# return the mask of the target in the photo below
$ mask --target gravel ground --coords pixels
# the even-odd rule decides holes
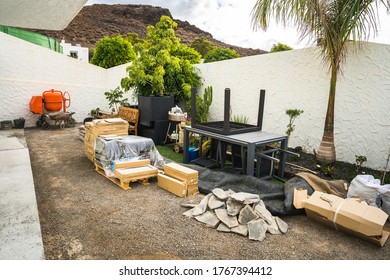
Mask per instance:
[[[389,241],[381,248],[362,240],[311,221],[304,215],[280,217],[290,226],[288,232],[283,235],[269,235],[261,242],[250,240],[246,237],[231,233],[223,233],[207,227],[193,219],[182,215],[187,209],[179,205],[184,202],[198,202],[205,196],[201,194],[182,199],[158,187],[154,178],[148,187],[137,183],[131,183],[132,190],[125,191],[96,172],[93,163],[88,160],[84,154],[84,146],[78,135],[77,126],[73,128],[43,130],[39,128],[26,129],[25,134],[30,153],[46,259],[61,260],[91,259],[96,260],[162,260],[166,259],[197,260],[325,260],[344,259],[349,260],[390,259],[390,248]]]

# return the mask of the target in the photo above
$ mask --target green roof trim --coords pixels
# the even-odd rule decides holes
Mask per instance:
[[[32,43],[49,49],[60,53],[63,53],[63,49],[59,42],[54,38],[49,36],[43,35],[35,32],[29,31],[26,30],[13,27],[5,26],[0,25],[0,31],[10,35],[21,39]]]

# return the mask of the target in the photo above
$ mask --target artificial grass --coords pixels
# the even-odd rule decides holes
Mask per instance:
[[[173,150],[174,144],[167,144],[165,145],[160,145],[156,146],[157,149],[162,156],[178,163],[183,163],[183,153],[177,153]]]

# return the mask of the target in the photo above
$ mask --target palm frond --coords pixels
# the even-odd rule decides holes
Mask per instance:
[[[277,23],[281,23],[285,26],[290,23],[296,26],[299,36],[300,41],[306,38],[312,43],[317,43],[321,48],[324,61],[328,64],[329,68],[333,68],[339,71],[347,55],[348,47],[348,42],[359,43],[366,40],[371,36],[376,34],[378,30],[379,19],[378,14],[379,2],[381,2],[389,12],[390,6],[390,0],[383,0],[379,1],[371,0],[360,1],[354,0],[258,0],[255,5],[252,11],[252,25],[254,29],[260,27],[266,31],[271,19],[274,19]]]

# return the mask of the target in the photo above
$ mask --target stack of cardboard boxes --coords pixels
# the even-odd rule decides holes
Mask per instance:
[[[169,163],[164,165],[164,174],[158,174],[158,186],[180,197],[184,197],[192,195],[198,193],[198,171],[192,169],[175,163]]]
[[[97,119],[90,122],[85,122],[85,134],[84,138],[85,152],[87,158],[93,162],[95,162],[95,141],[97,137],[104,135],[117,135],[119,136],[128,135],[128,126],[129,126],[128,122],[120,118],[111,118],[107,119]]]

